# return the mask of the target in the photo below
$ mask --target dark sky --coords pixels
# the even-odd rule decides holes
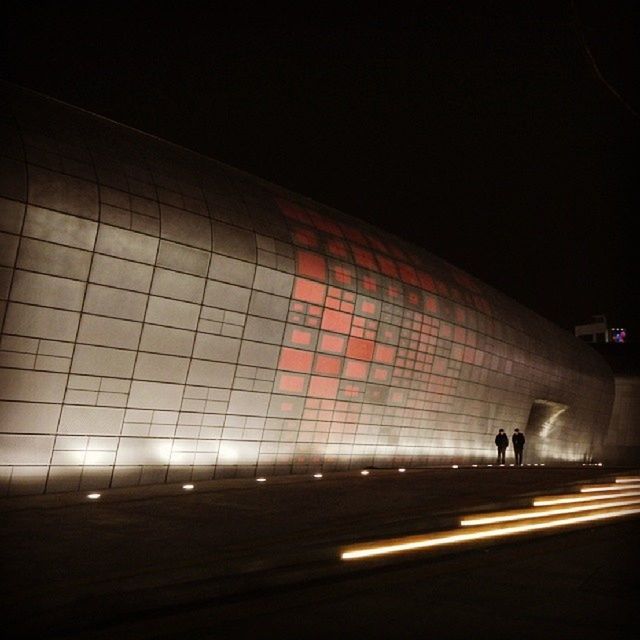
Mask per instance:
[[[382,3],[387,9],[374,9],[374,3],[346,3],[338,10],[326,3],[264,3],[259,11],[245,2],[180,2],[171,10],[159,9],[159,2],[9,2],[3,11],[2,77],[191,148],[390,230],[461,267],[568,330],[593,314],[605,313],[612,323],[639,334],[636,235],[631,229],[639,208],[637,157],[640,128],[638,89],[638,11],[635,2],[554,2]]]

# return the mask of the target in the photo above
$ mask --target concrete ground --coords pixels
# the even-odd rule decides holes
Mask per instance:
[[[413,469],[401,474],[395,470],[329,474],[324,477],[279,477],[260,484],[254,480],[220,480],[197,484],[191,491],[170,485],[103,491],[100,500],[89,501],[84,493],[1,499],[0,504],[3,627],[11,637],[132,638],[340,638],[508,638],[635,638],[640,621],[637,543],[640,519],[626,518],[618,522],[525,537],[354,563],[339,561],[339,550],[344,544],[456,527],[462,514],[528,506],[535,495],[572,492],[580,483],[609,481],[620,475],[639,475],[634,469],[524,467],[518,468]]]

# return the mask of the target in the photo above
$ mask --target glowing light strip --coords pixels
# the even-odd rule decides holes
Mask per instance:
[[[442,532],[424,536],[403,538],[396,541],[374,546],[348,548],[341,553],[341,559],[346,560],[358,559],[389,554],[426,549],[451,544],[458,544],[470,541],[503,537],[541,530],[631,515],[640,513],[640,507],[622,509],[600,513],[551,520],[537,523],[513,525],[508,527],[495,527],[462,533],[455,531]]]
[[[581,505],[543,509],[537,511],[531,508],[526,510],[506,512],[498,512],[486,514],[481,517],[469,517],[460,521],[460,526],[475,526],[492,524],[528,519],[540,518],[564,514],[598,510],[615,507],[632,505],[640,503],[640,497],[627,500],[610,501],[602,503]]]
[[[618,483],[627,483],[640,482],[640,476],[635,476],[637,477],[626,477],[616,478],[615,482]]]
[[[549,496],[535,499],[533,503],[534,507],[543,506],[552,506],[560,504],[564,504],[580,502],[586,502],[600,500],[604,500],[616,498],[625,498],[640,495],[640,491],[631,491],[606,495],[600,494],[590,495],[586,496],[581,494],[574,494],[566,496]]]
[[[618,491],[622,490],[619,484],[615,484],[611,485],[597,485],[582,487],[580,490],[581,493],[599,492],[606,491]],[[640,489],[640,484],[634,484],[630,485],[625,485],[624,490]]]

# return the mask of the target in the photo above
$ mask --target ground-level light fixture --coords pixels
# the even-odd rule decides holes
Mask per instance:
[[[96,500],[100,498],[102,494],[98,493],[89,493],[91,494],[87,494],[87,498],[92,500]]]
[[[194,485],[192,484],[186,484],[181,487],[185,490],[190,490],[194,489]]]
[[[259,477],[255,479],[257,480],[255,481],[260,482],[266,482],[267,479],[264,477]]]
[[[361,470],[360,474],[364,476],[369,475],[370,472],[369,471],[365,469],[366,470]]]

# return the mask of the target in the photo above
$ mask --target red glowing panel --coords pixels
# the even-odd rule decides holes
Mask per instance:
[[[340,305],[340,310],[347,313],[352,314],[354,311],[355,306],[353,303],[347,302],[342,302]]]
[[[281,375],[279,383],[279,390],[282,391],[292,393],[300,393],[304,391],[305,380],[304,376],[288,375]]]
[[[433,372],[438,374],[445,375],[447,368],[447,360],[443,358],[435,358],[433,365]]]
[[[429,296],[425,298],[424,306],[425,310],[429,313],[436,314],[438,313],[438,305],[437,300],[433,297]]]
[[[344,225],[341,225],[345,237],[352,241],[365,245],[369,244],[364,234],[356,228]]]
[[[328,253],[337,257],[342,258],[348,258],[349,254],[348,249],[346,243],[342,240],[335,238],[330,238],[327,242],[326,246]]]
[[[398,263],[398,267],[400,274],[400,279],[404,282],[417,286],[419,282],[415,269],[411,266],[403,263]]]
[[[405,260],[406,258],[404,252],[396,245],[392,243],[389,244],[390,253],[396,258],[400,260]]]
[[[371,246],[376,250],[381,252],[388,253],[388,250],[386,246],[380,239],[375,236],[367,234],[367,237]]]
[[[448,297],[449,296],[449,292],[446,284],[440,280],[436,280],[435,282],[436,286],[436,291],[442,295],[446,297]]]
[[[378,382],[385,382],[389,380],[389,370],[382,368],[374,367],[372,371],[373,379]]]
[[[452,336],[452,326],[446,323],[442,323],[440,327],[440,337],[445,338],[451,338]]]
[[[330,309],[325,309],[322,319],[322,329],[339,333],[343,333],[345,334],[349,333],[351,322],[351,315],[346,313]]]
[[[345,384],[345,385],[342,391],[344,395],[350,398],[357,398],[361,393],[361,388],[355,385]]]
[[[322,280],[326,280],[326,266],[325,259],[319,254],[298,250],[297,253],[297,270],[300,275],[307,276]]]
[[[371,360],[374,349],[374,343],[371,341],[355,337],[350,337],[348,341],[347,349],[346,353],[348,357],[363,360]]]
[[[455,318],[456,322],[463,323],[465,322],[465,309],[459,306],[455,306]]]
[[[375,348],[373,358],[376,362],[379,362],[387,364],[392,364],[394,361],[396,352],[396,348],[388,345],[378,344]]]
[[[408,305],[409,304],[414,306],[418,306],[420,303],[420,298],[419,294],[415,291],[408,291],[406,297]]]
[[[294,329],[291,333],[291,343],[296,344],[311,345],[311,331],[306,331],[303,329]]]
[[[351,333],[350,335],[358,337],[364,337],[364,329],[360,327],[356,326],[352,327]]]
[[[283,347],[280,354],[279,369],[301,372],[310,372],[311,368],[313,353],[309,351]]]
[[[300,227],[294,230],[293,235],[294,242],[299,245],[307,247],[314,248],[318,246],[318,241],[317,234],[313,230]]]
[[[310,327],[316,328],[319,327],[319,318],[309,317],[306,320],[305,324]]]
[[[373,270],[377,270],[377,265],[373,254],[369,251],[363,248],[356,245],[352,245],[352,250],[354,258],[356,264],[367,269]]]
[[[313,316],[321,316],[322,312],[322,307],[315,305],[309,305],[308,309],[308,313]]]
[[[377,282],[374,277],[366,274],[363,278],[363,286],[366,291],[371,292],[376,292],[378,287]]]
[[[386,275],[393,278],[398,278],[398,273],[396,267],[396,265],[394,261],[384,256],[378,255],[377,257],[378,263],[380,266],[380,270]]]
[[[331,269],[334,280],[338,283],[342,285],[350,285],[353,279],[354,275],[352,271],[348,266],[344,265],[331,265]]]
[[[319,283],[304,279],[297,278],[294,287],[293,298],[316,304],[323,304],[324,302],[326,291],[326,286]],[[294,310],[299,310],[294,307]]]
[[[339,226],[334,222],[328,218],[314,212],[309,212],[309,215],[312,220],[314,225],[319,229],[335,236],[341,236],[342,234]]]
[[[455,327],[454,332],[454,341],[460,343],[464,343],[466,334],[465,329],[461,327]]]
[[[369,365],[363,362],[350,360],[347,360],[345,364],[343,376],[347,378],[360,380],[365,379],[368,373]]]
[[[346,342],[346,338],[342,336],[330,334],[321,334],[319,349],[325,352],[341,354],[344,352]]]
[[[420,285],[422,288],[435,293],[435,284],[432,277],[428,274],[423,271],[417,270],[417,275]]]
[[[389,282],[387,289],[387,294],[392,298],[399,298],[400,296],[400,289],[396,284],[390,283]]]
[[[311,221],[306,211],[298,205],[287,200],[279,199],[278,197],[277,202],[280,209],[284,215],[290,218],[311,224]]]
[[[335,398],[338,390],[338,379],[318,376],[312,376],[309,384],[308,395],[313,397],[326,398]]]
[[[377,305],[375,302],[371,301],[363,301],[361,307],[362,313],[363,313],[371,315],[375,314],[377,310]]]
[[[336,376],[340,374],[341,364],[342,360],[340,357],[321,354],[317,354],[313,372],[329,376]]]
[[[336,309],[339,310],[341,305],[340,300],[335,298],[327,298],[325,305],[326,308]]]

